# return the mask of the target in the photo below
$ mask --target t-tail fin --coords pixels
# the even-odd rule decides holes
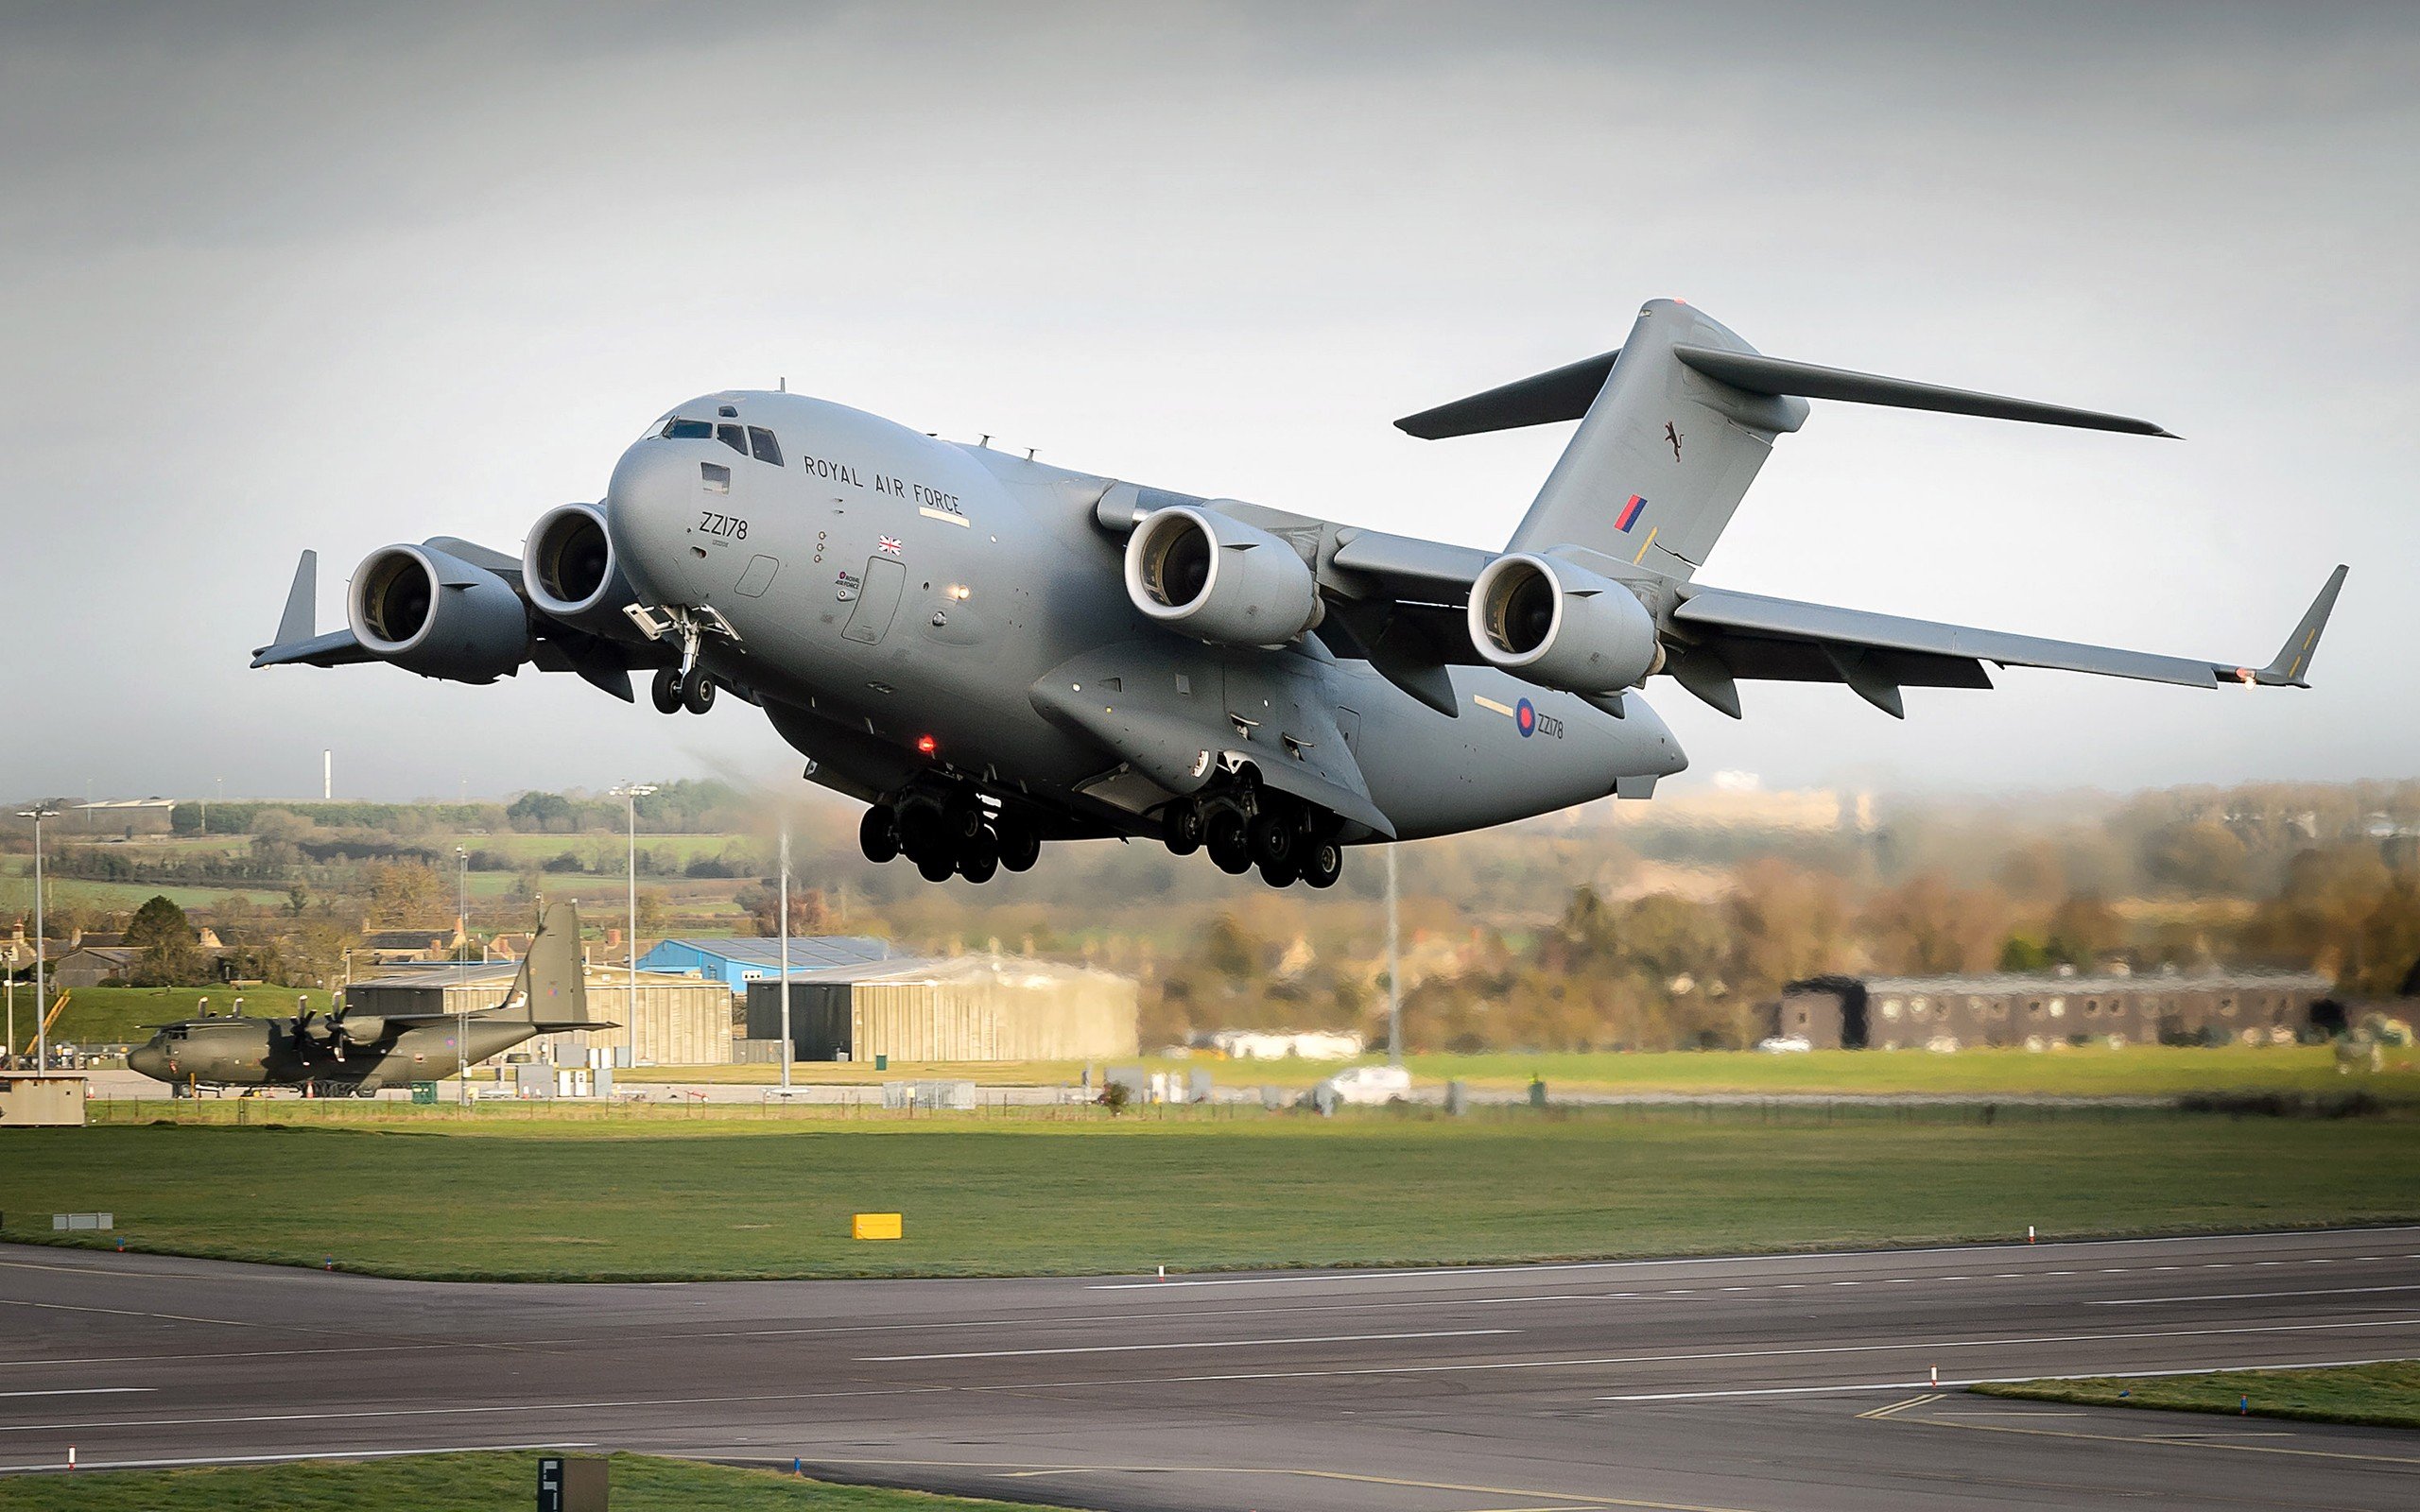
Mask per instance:
[[[1409,434],[1431,438],[1578,419],[1582,423],[1509,543],[1509,550],[1538,552],[1566,545],[1684,579],[1704,563],[1779,435],[1798,429],[1807,416],[1807,397],[2159,436],[2169,434],[2148,421],[1765,357],[1719,322],[1676,301],[1652,301],[1642,308],[1627,341],[1617,350],[1396,421]]]
[[[566,901],[545,904],[537,933],[514,980],[510,995],[495,1011],[499,1017],[529,1019],[546,1030],[612,1027],[593,1019],[588,1010],[576,903]]]

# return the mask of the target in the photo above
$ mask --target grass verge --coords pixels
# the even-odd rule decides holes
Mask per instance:
[[[1517,1091],[1538,1075],[1556,1092],[1635,1092],[1851,1095],[2113,1096],[2170,1097],[2207,1091],[2281,1091],[2324,1094],[2362,1089],[2387,1101],[2420,1105],[2420,1057],[2399,1051],[2381,1074],[2339,1074],[2332,1046],[2061,1047],[2054,1050],[1967,1049],[1953,1055],[1839,1050],[1786,1055],[1729,1052],[1412,1055],[1406,1064],[1424,1086],[1461,1078],[1476,1088]],[[895,1061],[879,1073],[869,1063],[806,1062],[793,1066],[793,1081],[813,1084],[853,1084],[924,1076],[975,1080],[986,1085],[1057,1085],[1076,1082],[1085,1062],[1053,1061],[928,1064]],[[1124,1057],[1117,1062],[1179,1073],[1206,1069],[1221,1086],[1306,1088],[1348,1063],[1287,1060]],[[615,1074],[622,1084],[666,1082],[770,1084],[780,1080],[776,1065],[631,1068]]]
[[[0,1478],[0,1512],[98,1512],[139,1507],[146,1512],[215,1512],[235,1506],[251,1512],[341,1512],[369,1507],[385,1512],[471,1512],[526,1508],[534,1503],[538,1454],[518,1452],[431,1454],[364,1460],[155,1470],[98,1470]],[[804,1480],[769,1471],[618,1452],[610,1457],[611,1493],[615,1512],[958,1512],[961,1509],[1005,1509],[1007,1503]]]
[[[0,1134],[0,1208],[12,1216],[6,1237],[51,1241],[48,1211],[109,1210],[130,1248],[445,1280],[607,1280],[1016,1274],[1524,1261],[1879,1246],[2048,1236],[2307,1227],[2420,1218],[2420,1128],[2401,1118],[2320,1123],[2147,1113],[2026,1120],[1905,1116],[1843,1118],[1697,1111],[1567,1116],[1263,1115],[1233,1119],[784,1124],[623,1117],[556,1125],[469,1117],[350,1126],[116,1125]],[[852,1243],[848,1215],[864,1210],[905,1212],[904,1242]]]
[[[1968,1388],[1979,1394],[2048,1401],[2259,1416],[2371,1426],[2420,1428],[2420,1361],[2407,1360],[2304,1369],[2246,1370],[2176,1376],[2119,1377],[1990,1383]]]

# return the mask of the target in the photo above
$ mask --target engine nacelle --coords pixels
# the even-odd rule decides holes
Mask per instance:
[[[527,610],[515,590],[499,575],[424,545],[396,544],[370,554],[354,571],[347,596],[348,619],[357,641],[372,654],[426,677],[483,684],[516,670],[530,653]]]
[[[380,1015],[348,1013],[340,1017],[327,1021],[331,1039],[342,1039],[348,1044],[362,1046],[376,1044],[387,1033],[386,1020]]]
[[[1183,506],[1154,510],[1133,528],[1124,556],[1124,576],[1131,601],[1146,614],[1207,643],[1271,647],[1289,642],[1320,624],[1325,611],[1314,574],[1291,545],[1275,535],[1210,509]]]
[[[595,505],[575,503],[559,507],[543,515],[527,539],[523,554],[524,587],[531,603],[549,617],[593,634],[633,644],[644,639],[623,610],[642,598],[622,572],[601,508]]]
[[[1581,694],[1611,694],[1638,684],[1662,668],[1665,658],[1653,616],[1626,586],[1554,558],[1515,553],[1495,559],[1478,574],[1469,600],[1468,624],[1475,648],[1493,665],[1543,685]]]

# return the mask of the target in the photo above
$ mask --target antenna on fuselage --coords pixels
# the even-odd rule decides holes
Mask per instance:
[[[786,393],[786,374],[777,378],[777,391]]]
[[[988,449],[989,443],[991,438],[989,433],[984,433],[980,438],[979,445]]]

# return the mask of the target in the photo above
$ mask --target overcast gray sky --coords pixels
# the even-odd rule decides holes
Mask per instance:
[[[308,795],[333,745],[340,794],[397,799],[731,770],[775,779],[796,765],[750,708],[667,720],[557,676],[466,689],[376,667],[250,672],[302,546],[321,550],[320,625],[336,626],[349,565],[383,542],[458,533],[511,552],[544,507],[598,494],[619,449],[672,402],[720,387],[789,385],[959,438],[981,433],[1066,465],[1492,548],[1524,511],[1569,427],[1436,443],[1402,437],[1392,417],[1616,344],[1645,297],[1687,298],[1773,354],[2145,415],[2189,438],[2182,444],[1826,404],[1781,445],[1703,576],[1724,586],[2188,655],[2264,662],[2336,561],[2355,569],[2308,693],[2212,693],[2013,671],[1995,694],[1916,690],[1901,725],[1838,689],[1752,685],[1737,726],[1660,681],[1652,694],[1703,773],[1961,789],[2413,774],[2420,738],[2413,478],[2420,456],[2420,19],[2408,6],[1914,7],[915,6],[0,6],[0,670],[5,793]]]

